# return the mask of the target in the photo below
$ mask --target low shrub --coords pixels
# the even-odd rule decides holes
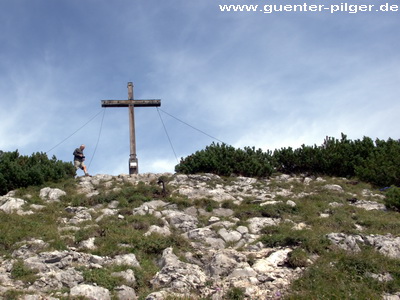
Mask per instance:
[[[33,185],[40,185],[49,182],[55,182],[63,179],[70,178],[75,176],[75,169],[72,163],[59,161],[54,155],[50,160],[45,153],[35,153],[29,156],[20,155],[17,149],[15,152],[6,152],[0,151],[0,195],[3,195],[12,190],[23,187],[27,187]]]
[[[294,246],[298,246],[304,242],[306,238],[304,234],[300,231],[291,230],[285,227],[279,226],[269,226],[263,229],[264,235],[258,239],[267,247],[281,247]]]
[[[219,208],[219,203],[216,201],[206,198],[201,198],[203,199],[198,199],[194,200],[194,204],[196,207],[205,209],[208,212],[212,212],[213,210],[214,209]]]
[[[277,226],[268,226],[262,229],[262,235],[257,241],[261,241],[266,247],[298,247],[303,250],[310,254],[323,254],[330,245],[329,241],[325,236],[321,236],[321,232],[313,231],[307,229],[299,230],[292,229],[292,225],[289,223],[284,223]]]
[[[246,147],[242,149],[237,149],[229,145],[212,143],[203,150],[197,152],[181,160],[175,168],[175,172],[188,174],[203,173],[212,173],[223,176],[229,176],[233,174],[250,177],[268,177],[276,171],[288,174],[294,173],[298,174],[302,173],[352,178],[357,177],[361,180],[379,186],[400,185],[400,141],[389,138],[387,141],[376,139],[375,143],[371,138],[365,137],[355,140],[348,139],[346,135],[342,133],[341,138],[326,137],[322,145],[307,146],[303,144],[300,148],[294,149],[290,147],[277,149],[273,153],[268,149],[265,153],[260,149],[256,150],[255,147]]]
[[[256,151],[254,147],[246,147],[243,149],[236,149],[232,146],[224,144],[213,143],[202,150],[197,152],[181,160],[179,164],[175,168],[176,172],[187,174],[206,173],[212,173],[223,176],[229,176],[232,174],[251,177],[267,177],[271,175],[273,171],[273,166],[271,152],[264,152],[260,149]]]
[[[287,263],[290,267],[294,268],[301,267],[306,267],[308,264],[308,256],[306,252],[302,249],[300,248],[296,248],[288,254],[288,258]]]
[[[399,211],[400,211],[400,188],[394,186],[390,186],[392,187],[387,191],[385,200],[384,201],[387,208],[392,209]]]
[[[241,300],[245,298],[245,292],[243,288],[235,287],[233,287],[229,289],[226,294],[225,294],[223,299],[230,300]]]
[[[127,283],[122,279],[122,278],[114,276],[111,275],[112,271],[104,268],[100,269],[87,269],[82,272],[85,282],[94,283],[105,288],[106,288],[111,291],[116,287]]]

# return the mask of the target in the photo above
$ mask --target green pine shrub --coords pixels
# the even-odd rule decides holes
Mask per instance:
[[[274,158],[276,162],[276,170],[283,173],[287,174],[294,173],[302,173],[306,172],[315,174],[322,173],[326,165],[321,148],[315,145],[313,146],[307,146],[303,144],[300,148],[294,149],[290,147],[274,151]]]
[[[274,161],[276,161],[276,170],[283,173],[301,173],[305,172],[315,174],[320,174],[332,176],[349,177],[355,176],[355,167],[362,163],[370,155],[374,148],[374,142],[369,138],[365,137],[361,140],[350,141],[346,135],[342,133],[341,140],[331,137],[327,137],[321,146],[307,146],[303,145],[299,148],[294,150],[289,147],[274,151]]]
[[[293,173],[307,173],[321,175],[344,177],[350,178],[354,177],[377,186],[381,186],[400,185],[400,140],[389,139],[385,141],[377,139],[374,143],[372,139],[365,137],[361,140],[349,140],[345,134],[342,134],[341,139],[336,139],[332,137],[327,137],[321,146],[308,146],[302,145],[299,149],[285,148],[274,151],[273,156],[274,165],[277,171],[288,174]]]
[[[179,173],[189,174],[202,173],[212,173],[223,176],[229,176],[232,174],[251,177],[267,177],[271,175],[273,170],[272,161],[272,156],[270,152],[264,153],[261,149],[257,150],[253,147],[246,147],[243,149],[236,149],[232,146],[224,144],[212,143],[211,145],[206,147],[205,150],[198,151],[184,159],[175,167],[175,171]]]
[[[363,139],[349,140],[346,135],[342,133],[341,138],[326,137],[322,145],[307,146],[303,144],[300,148],[294,149],[290,147],[278,149],[271,151],[264,152],[260,149],[256,151],[254,147],[246,147],[240,150],[225,144],[213,144],[185,158],[174,168],[176,172],[185,174],[206,173],[212,173],[223,176],[238,175],[252,177],[268,177],[274,172],[279,172],[287,174],[299,174],[304,173],[308,174],[332,176],[351,178],[356,177],[363,181],[379,186],[400,185],[400,141],[389,138],[387,141],[377,139],[375,143],[371,138],[365,137]]]
[[[400,211],[400,188],[394,186],[390,186],[392,187],[387,191],[385,200],[385,204],[387,208],[396,210]]]
[[[378,186],[385,187],[392,185],[400,186],[400,141],[391,139],[390,138],[386,141],[377,139],[375,142],[375,146],[370,152],[368,156],[355,167],[355,175],[361,180],[372,183]]]
[[[20,155],[17,149],[15,152],[6,152],[0,151],[0,195],[3,195],[12,190],[19,188],[35,185],[40,185],[46,182],[54,182],[75,176],[75,171],[74,166],[70,163],[59,161],[54,155],[50,160],[45,153],[34,153],[30,156]]]

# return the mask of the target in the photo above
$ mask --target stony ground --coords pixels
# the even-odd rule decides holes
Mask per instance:
[[[154,291],[146,296],[147,300],[165,299],[172,295],[193,299],[197,296],[215,300],[222,299],[232,287],[243,288],[247,299],[280,299],[292,281],[302,275],[306,267],[294,267],[287,264],[288,255],[293,251],[293,247],[282,247],[270,248],[257,241],[266,226],[275,226],[283,222],[290,222],[294,230],[310,229],[306,223],[267,217],[252,217],[244,222],[236,217],[233,209],[221,206],[210,210],[200,207],[192,206],[180,209],[165,198],[159,197],[132,209],[132,215],[151,215],[160,220],[159,224],[150,226],[145,235],[156,233],[166,236],[177,233],[189,241],[194,251],[184,253],[184,257],[178,257],[171,248],[166,248],[158,260],[159,270],[150,281]],[[142,267],[135,254],[130,253],[128,244],[126,253],[112,257],[94,255],[90,252],[96,249],[96,237],[91,237],[68,249],[61,251],[46,251],[48,244],[39,238],[21,241],[16,250],[0,259],[0,297],[10,291],[19,291],[18,299],[30,300],[47,299],[77,299],[81,297],[98,300],[117,299],[137,299],[135,288],[136,280],[133,268]],[[239,205],[250,198],[260,206],[281,204],[293,207],[314,191],[296,192],[293,186],[317,184],[328,193],[345,194],[349,200],[347,204],[367,210],[385,210],[382,200],[384,196],[367,189],[363,190],[364,199],[355,198],[353,194],[345,192],[346,179],[340,180],[341,184],[326,183],[323,178],[282,176],[262,180],[235,176],[226,182],[216,175],[141,174],[116,176],[104,175],[77,178],[77,188],[82,197],[94,197],[105,190],[117,191],[123,183],[136,185],[140,182],[153,185],[160,177],[169,179],[165,182],[168,193],[181,195],[190,199],[211,199],[221,204],[227,201]],[[95,225],[105,217],[112,216],[123,219],[117,200],[106,204],[91,207],[69,205],[64,208],[70,215],[57,221],[60,235],[67,235],[88,224]],[[359,251],[362,244],[373,246],[377,251],[394,258],[400,259],[400,238],[389,235],[364,235],[361,226],[358,234],[347,235],[339,232],[333,232],[328,235],[330,242],[347,251]],[[48,204],[59,200],[67,192],[48,187],[41,189],[40,194],[43,204],[29,204],[30,195],[16,197],[14,191],[0,198],[0,209],[6,214],[16,213],[22,215],[35,214]],[[125,284],[110,290],[104,287],[85,282],[81,268],[100,269],[111,265],[120,265],[132,267],[112,275],[124,279]],[[35,282],[27,283],[13,278],[11,272],[15,262],[22,260],[26,268],[36,270]],[[320,218],[330,218],[329,211],[320,212]],[[394,294],[383,296],[394,300],[399,295]],[[316,257],[309,257],[308,264],[312,264]],[[332,202],[331,207],[345,204]],[[279,183],[284,183],[286,188],[280,187]]]

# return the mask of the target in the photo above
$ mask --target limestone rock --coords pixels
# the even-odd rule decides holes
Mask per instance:
[[[218,233],[222,238],[225,242],[235,242],[239,241],[242,237],[242,234],[235,230],[228,230],[224,228],[223,228],[219,230]]]
[[[102,287],[89,285],[87,284],[82,284],[72,288],[70,291],[70,295],[73,297],[77,297],[82,296],[87,298],[91,300],[111,300],[110,293],[108,290]]]
[[[334,184],[326,184],[328,185],[324,185],[323,188],[327,190],[334,191],[341,193],[345,192],[344,191],[343,189],[340,185]]]
[[[133,267],[140,267],[140,265],[137,259],[136,258],[135,254],[131,253],[129,254],[124,254],[115,256],[109,263],[109,264],[122,265],[127,265]]]
[[[134,273],[131,269],[127,269],[129,270],[119,272],[115,272],[111,274],[112,276],[116,277],[120,277],[124,279],[126,283],[131,284],[129,285],[134,285],[136,281],[136,279]]]
[[[252,267],[257,273],[262,274],[270,272],[274,270],[279,266],[283,264],[286,261],[288,253],[292,251],[290,248],[286,248],[272,253],[271,255],[265,258],[257,260]]]
[[[21,213],[22,206],[26,203],[26,201],[22,199],[10,197],[8,196],[1,196],[0,199],[0,210],[4,211],[6,213],[19,212]]]
[[[115,290],[117,294],[117,299],[120,300],[134,300],[138,299],[137,297],[134,289],[128,286],[123,285],[116,288],[115,289]]]
[[[169,204],[161,200],[152,200],[154,201],[147,202],[143,204],[139,207],[134,209],[133,211],[133,215],[139,215],[154,214],[157,210],[158,209],[164,207],[168,205]]]
[[[160,213],[167,219],[171,225],[183,231],[184,232],[197,228],[197,224],[198,222],[197,218],[179,211],[171,210],[164,210]]]
[[[357,252],[362,251],[357,243],[363,243],[363,240],[361,236],[357,235],[348,235],[341,233],[332,233],[327,235],[327,237],[329,240],[340,248],[347,251]]]
[[[384,204],[373,201],[361,200],[359,200],[352,204],[352,205],[357,207],[362,208],[366,210],[379,210],[384,211],[386,210],[386,206]]]
[[[60,200],[59,198],[66,195],[66,192],[61,190],[62,189],[46,187],[41,189],[40,192],[39,196],[42,200],[50,202],[55,202]]]
[[[93,237],[90,238],[81,242],[79,245],[81,249],[86,249],[93,250],[97,248],[95,245],[95,238]]]
[[[256,217],[248,219],[250,233],[259,233],[261,229],[262,229],[267,226],[274,226],[278,224],[279,224],[280,220],[275,218],[266,218]]]
[[[160,261],[161,270],[157,273],[151,281],[152,285],[156,288],[167,288],[171,290],[171,291],[184,293],[192,290],[196,290],[201,287],[205,285],[207,278],[206,274],[203,272],[199,266],[183,262],[178,259],[176,255],[172,253],[172,248],[168,248],[163,251],[162,257]]]
[[[400,259],[400,237],[394,237],[391,235],[347,235],[343,233],[332,233],[327,235],[327,237],[332,243],[336,245],[342,249],[349,251],[353,251],[357,252],[361,250],[358,244],[365,244],[373,247],[383,254],[392,258]]]
[[[294,201],[290,200],[289,199],[286,203],[286,205],[290,206],[291,207],[296,207],[296,203]]]
[[[152,233],[156,233],[163,236],[170,236],[171,234],[171,232],[168,226],[165,226],[161,227],[156,225],[152,225],[148,228],[150,229],[143,235],[148,236],[152,234]]]

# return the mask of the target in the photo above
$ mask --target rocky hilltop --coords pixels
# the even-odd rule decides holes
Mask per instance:
[[[313,211],[321,220],[335,217],[335,210],[342,207],[353,207],[355,215],[359,210],[385,212],[382,193],[365,188],[354,191],[355,183],[345,179],[329,179],[301,176],[280,175],[267,179],[260,179],[240,177],[222,178],[213,174],[193,175],[171,174],[140,174],[134,175],[80,177],[76,179],[76,196],[68,197],[70,187],[65,189],[52,187],[41,188],[36,195],[14,191],[0,198],[1,215],[33,216],[51,207],[61,212],[54,211],[59,239],[64,242],[65,247],[55,248],[43,231],[43,238],[35,237],[22,239],[10,247],[10,252],[0,258],[0,299],[22,299],[27,300],[52,299],[88,299],[105,300],[109,299],[132,300],[141,298],[146,300],[167,299],[230,299],[268,299],[279,299],[285,296],[291,283],[302,276],[318,259],[318,253],[309,253],[299,262],[292,255],[299,243],[275,244],[266,242],[261,237],[275,234],[265,229],[281,226],[304,232],[315,230],[313,223],[301,218],[289,218],[284,212],[296,211],[305,200],[320,195],[326,203]],[[104,220],[127,221],[134,216],[151,217],[153,224],[138,229],[144,237],[177,236],[190,247],[178,250],[168,244],[156,257],[156,269],[147,283],[151,288],[145,296],[138,288],[137,270],[148,268],[148,262],[142,257],[137,257],[134,246],[126,241],[116,241],[119,250],[111,255],[101,255],[98,251],[99,244],[107,235]],[[393,259],[400,259],[400,238],[388,233],[370,234],[354,217],[353,233],[329,232],[324,237],[332,248],[353,252],[361,251],[361,247],[368,246]],[[154,198],[141,201],[139,206],[122,205],[118,192],[130,185],[135,186],[139,184],[154,187]],[[99,284],[100,280],[89,280],[87,274],[94,270],[110,270],[114,268],[107,276],[119,278],[122,284],[112,286]],[[369,274],[378,280],[393,280],[392,274]],[[246,213],[246,205],[252,205],[265,212],[260,214]],[[399,299],[399,293],[382,294],[383,299]],[[31,278],[27,280],[18,275],[18,270],[25,274],[32,270]],[[105,201],[91,201],[102,196],[113,195]],[[280,207],[269,214],[262,209],[268,207]],[[178,197],[184,205],[171,200]],[[5,241],[7,233],[1,232]]]

